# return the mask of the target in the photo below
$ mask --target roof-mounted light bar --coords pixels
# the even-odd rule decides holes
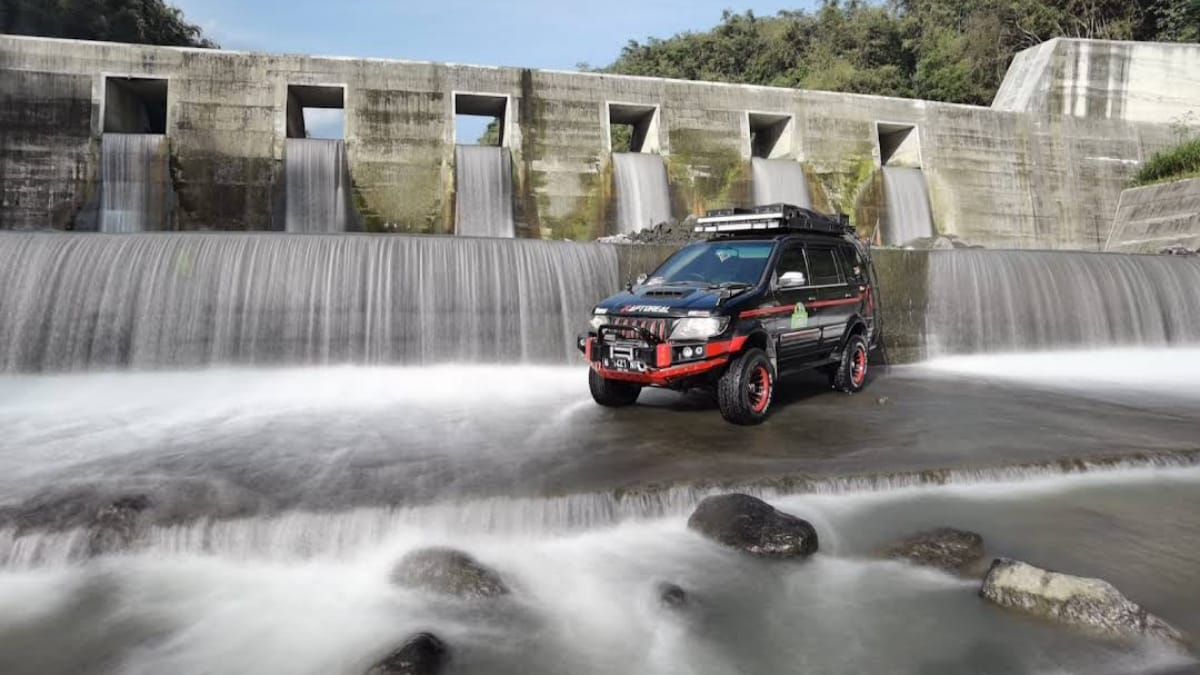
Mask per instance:
[[[831,216],[785,204],[776,204],[746,209],[729,209],[710,211],[703,217],[698,219],[694,231],[698,233],[715,234],[729,234],[764,231],[811,231],[840,234],[854,231],[845,215]]]

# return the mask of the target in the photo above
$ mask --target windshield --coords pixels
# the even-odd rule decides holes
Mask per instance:
[[[689,246],[677,252],[658,268],[648,281],[647,285],[681,284],[730,285],[756,285],[761,278],[774,245],[774,242],[706,242]]]

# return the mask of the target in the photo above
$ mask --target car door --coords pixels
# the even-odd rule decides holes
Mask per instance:
[[[806,247],[806,256],[810,273],[809,282],[813,291],[807,303],[810,325],[820,330],[819,347],[815,350],[817,358],[824,358],[840,347],[849,317],[853,311],[854,300],[846,279],[836,246],[832,244],[809,243]]]
[[[781,364],[786,367],[800,365],[816,357],[820,347],[820,328],[810,322],[808,303],[817,299],[816,291],[811,285],[803,242],[790,242],[783,251],[776,266],[774,280],[776,301],[782,307],[791,307],[792,311],[775,315],[771,319],[771,330],[777,345],[777,351]]]

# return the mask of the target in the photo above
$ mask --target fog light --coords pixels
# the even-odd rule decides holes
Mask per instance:
[[[691,358],[692,354],[692,349],[689,347],[684,347],[681,353],[684,358]]]

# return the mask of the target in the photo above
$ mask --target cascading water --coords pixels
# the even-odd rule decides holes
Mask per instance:
[[[884,166],[882,170],[885,192],[887,220],[883,232],[885,245],[902,245],[915,239],[931,237],[933,233],[933,220],[925,178],[922,170],[918,168],[891,166]]]
[[[644,153],[613,153],[617,198],[617,224],[620,232],[631,233],[671,220],[670,196],[666,171],[662,157],[656,154]]]
[[[101,204],[99,218],[99,231],[107,233],[130,233],[165,229],[171,191],[168,177],[167,138],[162,135],[105,133],[101,142]]]
[[[572,342],[596,301],[618,287],[616,251],[605,245],[428,237],[163,234],[119,238],[47,233],[8,233],[0,235],[0,371],[24,371],[197,366],[228,363],[419,363],[443,361],[534,361],[563,363],[576,356]]]
[[[752,175],[754,199],[755,205],[783,203],[805,208],[811,208],[811,202],[808,183],[802,167],[797,161],[770,159],[754,157],[752,161]]]
[[[349,182],[344,142],[340,140],[288,138],[285,147],[286,187],[286,231],[294,233],[344,233],[350,220],[351,205],[347,197]]]
[[[1184,345],[1200,343],[1200,260],[1161,256],[1135,256],[1074,252],[956,250],[931,252],[929,264],[929,297],[927,349],[933,354],[1028,351],[1095,347]]]
[[[507,148],[475,145],[458,145],[456,151],[456,234],[462,236],[513,238],[516,234],[514,230],[511,155]]]

